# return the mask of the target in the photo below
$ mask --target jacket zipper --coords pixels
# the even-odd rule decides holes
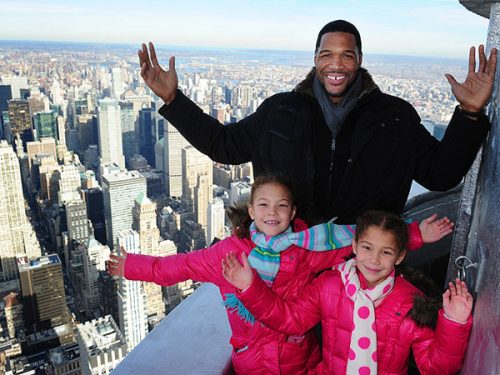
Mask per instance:
[[[336,144],[336,139],[332,137],[331,147],[330,164],[329,169],[328,190],[328,194],[330,197],[329,201],[330,200],[332,199],[331,194],[332,190],[333,178],[334,155],[335,154]],[[333,203],[333,201],[330,202]]]

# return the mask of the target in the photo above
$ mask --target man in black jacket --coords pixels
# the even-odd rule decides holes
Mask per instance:
[[[362,66],[362,48],[360,35],[355,26],[346,21],[338,20],[326,24],[318,35],[314,58],[315,66],[305,79],[291,92],[277,94],[265,100],[255,113],[236,123],[224,126],[209,116],[179,91],[174,57],[170,58],[168,71],[163,70],[158,63],[153,44],[143,45],[139,52],[141,75],[147,84],[166,104],[158,111],[196,148],[219,163],[236,164],[252,161],[255,175],[267,173],[285,173],[296,183],[298,214],[312,223],[338,217],[337,223],[353,223],[356,216],[366,209],[381,209],[400,214],[406,201],[413,179],[429,190],[443,191],[451,188],[460,182],[470,167],[490,125],[483,109],[491,95],[496,67],[496,49],[486,59],[483,45],[479,46],[479,67],[476,73],[474,46],[470,49],[469,68],[466,80],[460,85],[450,74],[445,75],[459,103],[441,142],[432,137],[421,124],[418,114],[410,104],[399,98],[382,93],[366,70]]]

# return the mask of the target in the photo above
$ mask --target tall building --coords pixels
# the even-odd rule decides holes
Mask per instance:
[[[201,225],[205,229],[207,225],[207,210],[208,204],[212,197],[213,172],[212,161],[207,156],[196,150],[193,146],[189,145],[182,149],[183,194],[182,199],[185,205],[188,209],[193,211],[195,221]]]
[[[164,140],[164,153],[165,151],[164,164],[165,184],[167,195],[174,197],[181,197],[182,193],[182,149],[190,144],[184,139],[177,129],[168,122],[166,122]]]
[[[27,256],[31,259],[41,256],[41,251],[36,236],[26,215],[24,201],[19,163],[18,159],[11,146],[4,139],[0,143],[0,267],[1,278],[5,280],[16,278],[18,273],[16,262],[16,257],[21,256]]]
[[[33,116],[34,133],[35,135],[34,139],[37,141],[44,137],[50,137],[58,140],[57,115],[54,111],[47,111],[45,112],[36,112]]]
[[[20,262],[19,267],[19,275],[21,291],[23,298],[23,304],[26,327],[30,332],[34,332],[68,323],[70,318],[66,305],[66,300],[61,262],[57,254],[50,254],[25,262]]]
[[[30,178],[32,186],[32,192],[38,191],[39,198],[43,200],[48,200],[52,204],[58,202],[59,182],[59,178],[60,166],[52,156],[36,157],[32,160],[33,166],[31,170]]]
[[[73,199],[64,203],[65,208],[68,234],[68,245],[65,250],[66,266],[68,269],[69,261],[73,259],[72,253],[78,246],[87,244],[90,234],[89,228],[91,224],[87,217],[87,211],[85,202],[78,196],[78,199]]]
[[[143,283],[135,281],[126,280],[125,278],[120,279],[118,298],[118,306],[120,321],[120,328],[127,342],[129,351],[137,346],[144,338],[147,334],[148,330],[147,322],[146,299],[146,295],[143,287]],[[129,253],[140,254],[140,247],[139,233],[129,228],[118,233],[118,240],[119,246]]]
[[[242,203],[247,202],[250,196],[251,189],[251,185],[244,181],[231,182],[230,186],[231,190],[230,191],[230,199],[229,204],[230,206],[234,205],[238,203]]]
[[[155,169],[156,169],[162,172],[162,176],[164,173],[164,144],[165,140],[163,136],[155,145]]]
[[[24,329],[23,306],[21,302],[18,298],[18,293],[11,292],[4,297],[5,309],[5,315],[9,337],[13,339],[14,338],[19,336],[20,331]]]
[[[99,141],[98,140],[98,134],[97,119],[95,115],[89,114],[83,114],[77,116],[77,125],[80,141],[80,150],[84,152],[90,145],[97,145]]]
[[[92,224],[94,236],[96,240],[103,244],[107,244],[105,221],[104,206],[103,189],[99,186],[94,187],[82,189],[82,194],[84,198],[86,204],[87,210],[87,215]]]
[[[156,203],[152,202],[144,193],[140,193],[134,201],[133,216],[133,221],[132,228],[139,233],[140,246],[141,254],[156,256],[161,256],[159,245],[160,237],[160,233],[156,223]],[[146,301],[148,318],[154,317],[161,318],[165,315],[165,305],[164,305],[160,286],[147,281],[144,285],[144,290],[146,294]]]
[[[210,244],[214,238],[218,238],[220,240],[225,237],[225,217],[224,202],[219,198],[215,198],[210,201],[207,210],[208,221],[207,226],[207,244]]]
[[[106,98],[99,100],[98,113],[99,146],[101,161],[105,163],[110,162],[116,162],[121,168],[125,168],[125,162],[123,154],[122,134],[120,108],[116,99]]]
[[[47,154],[53,156],[54,160],[57,160],[56,143],[55,138],[42,138],[36,141],[29,142],[26,144],[29,166],[31,169],[32,159],[38,154]]]
[[[79,170],[77,166],[73,164],[67,164],[61,166],[59,174],[59,193],[63,194],[67,192],[73,192],[77,191],[81,186],[81,179]]]
[[[155,110],[151,108],[142,108],[139,112],[139,153],[147,159],[149,165],[155,166],[155,162],[154,157],[155,157],[154,148],[156,141],[156,121]]]
[[[109,258],[110,251],[108,247],[99,243],[94,237],[89,237],[84,247],[83,252],[84,289],[83,288],[84,304],[86,311],[91,311],[99,308],[100,302],[100,295],[99,280],[100,272],[105,272],[105,263]]]
[[[132,156],[138,152],[137,146],[136,133],[136,114],[134,111],[134,107],[132,102],[128,101],[120,101],[119,103],[120,107],[122,132],[123,153],[128,167],[129,160]]]
[[[146,194],[147,190],[147,185],[146,180],[138,171],[121,171],[104,175],[102,177],[102,184],[104,195],[104,207],[107,241],[107,245],[112,249],[116,249],[117,241],[116,236],[121,230],[130,229],[133,221],[132,210],[135,198],[141,193]]]
[[[111,315],[107,316],[81,324],[77,325],[78,335],[78,343],[80,355],[81,373],[84,375],[107,375],[115,368],[128,353],[127,344],[124,337]]]
[[[4,85],[8,85],[11,86],[11,94],[13,99],[19,99],[23,98],[21,95],[21,90],[24,89],[29,89],[29,85],[28,82],[27,77],[19,76],[3,76],[2,75],[1,80]]]
[[[13,99],[8,102],[8,110],[10,125],[10,133],[14,138],[16,134],[20,135],[24,145],[33,139],[32,135],[31,126],[31,122],[32,124],[30,113],[29,104],[27,100]]]
[[[12,99],[12,95],[11,86],[9,85],[0,85],[0,113],[3,111],[7,111],[8,109],[8,101]]]
[[[112,88],[113,96],[114,98],[119,99],[122,94],[124,90],[124,87],[122,79],[122,72],[120,67],[113,67],[111,72],[112,78]]]

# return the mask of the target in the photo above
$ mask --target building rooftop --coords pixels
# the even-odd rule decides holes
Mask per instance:
[[[110,314],[106,316],[78,325],[78,329],[80,337],[86,348],[91,354],[98,354],[113,348],[118,345],[123,345],[126,343],[124,338]]]

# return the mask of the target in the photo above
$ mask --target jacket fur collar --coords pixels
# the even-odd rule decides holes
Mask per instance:
[[[420,290],[423,293],[415,295],[413,301],[413,306],[409,313],[412,319],[421,327],[428,327],[435,329],[437,322],[438,312],[442,307],[442,292],[439,288],[430,278],[420,271],[408,268],[401,268],[400,271],[404,278]]]
[[[316,73],[316,69],[314,66],[309,72],[304,80],[295,87],[293,91],[299,93],[315,98],[313,90],[313,80]],[[362,76],[363,83],[360,98],[373,91],[380,91],[379,87],[375,83],[372,78],[369,72],[364,68],[360,68],[359,72]]]

